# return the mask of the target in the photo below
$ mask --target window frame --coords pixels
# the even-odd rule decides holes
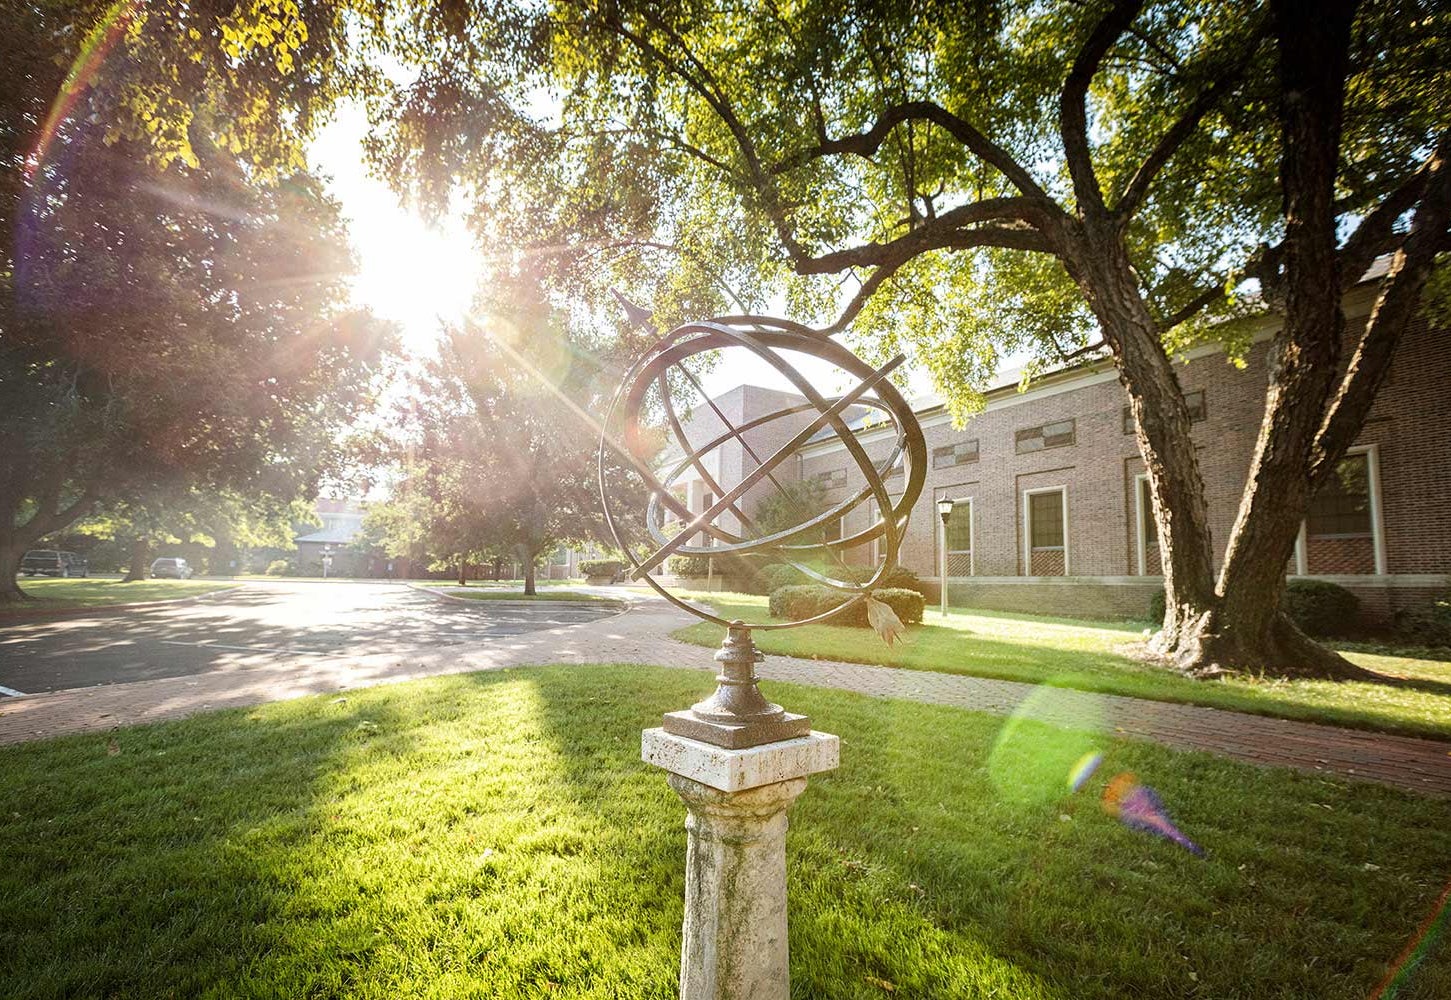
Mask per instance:
[[[1134,483],[1136,535],[1137,576],[1151,576],[1147,572],[1148,532],[1154,526],[1151,504],[1145,505],[1145,493],[1148,487],[1148,476],[1144,473],[1135,474]]]
[[[1068,492],[1066,484],[1022,490],[1022,538],[1023,576],[1032,577],[1032,553],[1034,549],[1032,543],[1031,496],[1054,493],[1060,494],[1060,499],[1063,534],[1064,571],[1062,575],[1066,578],[1071,575],[1071,551]],[[1042,551],[1056,551],[1058,547],[1044,547]]]
[[[975,500],[972,495],[955,497],[942,494],[937,500],[948,499],[953,502],[953,517],[957,517],[957,509],[963,505],[967,506],[969,548],[965,550],[950,550],[947,546],[948,542],[946,530],[946,526],[942,524],[940,514],[938,518],[938,547],[939,579],[945,583],[948,579],[948,562],[950,555],[966,551],[969,557],[969,568],[968,577],[975,576],[975,558],[976,550],[975,527]]]
[[[1349,447],[1342,458],[1348,458],[1362,454],[1366,456],[1374,572],[1375,576],[1387,576],[1387,568],[1379,453],[1379,444],[1373,443]],[[1294,554],[1295,576],[1304,577],[1310,575],[1308,571],[1308,516],[1300,522]],[[1366,577],[1357,574],[1362,580]]]

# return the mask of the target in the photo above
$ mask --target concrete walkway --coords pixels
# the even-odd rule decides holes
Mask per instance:
[[[0,699],[0,744],[176,718],[200,712],[445,674],[555,663],[636,663],[714,672],[713,650],[674,641],[667,636],[689,619],[659,601],[647,601],[605,622],[567,626],[442,650],[392,648],[374,655],[284,654],[262,657],[198,674]],[[1024,683],[855,664],[771,656],[760,667],[763,678],[1004,715],[1014,713],[1064,727],[1098,729],[1113,736],[1214,753],[1260,765],[1288,767],[1388,785],[1424,794],[1451,797],[1451,743],[1386,735],[1191,706],[1036,686]]]

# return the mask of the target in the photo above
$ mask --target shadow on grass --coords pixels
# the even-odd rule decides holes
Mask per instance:
[[[708,689],[704,675],[638,667],[551,667],[457,676],[306,700],[0,751],[0,791],[8,812],[0,844],[0,995],[8,997],[301,996],[673,997],[677,972],[685,839],[683,806],[639,756],[639,730]],[[996,996],[1061,1000],[1131,996],[1361,997],[1376,983],[1439,890],[1451,844],[1443,803],[1135,746],[947,709],[774,684],[767,693],[844,737],[842,770],[815,778],[793,813],[790,851],[794,996],[842,998]],[[1211,852],[1206,861],[1122,828],[1096,805],[1106,777],[1130,768],[1161,791],[1180,825]],[[1067,792],[1063,767],[1090,743],[1108,754],[1102,772],[1077,796]],[[1451,966],[1436,956],[1402,996],[1448,995]]]

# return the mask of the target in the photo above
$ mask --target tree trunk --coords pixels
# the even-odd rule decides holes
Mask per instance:
[[[24,542],[8,537],[0,537],[0,605],[20,603],[32,599],[20,588],[17,577],[26,548]]]
[[[467,582],[466,563],[463,557],[460,557],[458,563],[458,580],[459,586],[466,586]]]
[[[537,595],[536,582],[536,560],[534,552],[527,552],[524,559],[524,587],[523,592],[525,596],[533,596]]]
[[[496,582],[502,579],[502,569],[504,561],[502,557],[495,557],[492,562],[492,579]]]
[[[1120,231],[1110,219],[1089,220],[1074,234],[1071,244],[1076,250],[1065,263],[1093,310],[1113,356],[1135,420],[1136,438],[1149,484],[1163,570],[1166,598],[1165,620],[1151,648],[1170,659],[1177,659],[1180,635],[1191,635],[1213,617],[1217,604],[1213,573],[1213,548],[1206,499],[1195,446],[1190,433],[1191,421],[1183,392],[1162,345],[1159,329],[1139,290]]]
[[[1286,198],[1284,326],[1274,342],[1264,418],[1218,585],[1220,611],[1180,640],[1178,665],[1200,674],[1222,669],[1245,669],[1278,675],[1349,679],[1366,677],[1370,674],[1300,633],[1280,611],[1288,565],[1314,490],[1312,472],[1318,435],[1337,375],[1344,332],[1334,202],[1346,53],[1354,3],[1280,0],[1274,6],[1280,45],[1282,147],[1281,182]]]
[[[147,576],[148,568],[149,540],[144,537],[139,537],[132,543],[129,567],[121,583],[145,580]]]

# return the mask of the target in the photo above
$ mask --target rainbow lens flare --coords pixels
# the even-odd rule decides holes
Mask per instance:
[[[1176,828],[1160,798],[1153,789],[1138,783],[1137,776],[1130,772],[1124,772],[1111,779],[1103,793],[1103,809],[1110,815],[1116,816],[1126,827],[1159,836],[1175,843],[1197,856],[1203,857],[1206,852]]]
[[[142,0],[119,0],[108,9],[106,14],[88,34],[62,85],[42,127],[35,147],[25,164],[24,173],[27,180],[32,177],[41,164],[61,124],[70,114],[76,103],[95,78],[110,52],[124,35],[144,5]]]
[[[1076,793],[1081,790],[1084,785],[1091,778],[1103,761],[1103,753],[1091,751],[1084,754],[1069,772],[1067,784],[1071,792]]]
[[[1384,978],[1370,994],[1371,1000],[1392,1000],[1407,983],[1414,972],[1444,934],[1451,918],[1448,914],[1448,905],[1451,901],[1451,884],[1448,884],[1415,936],[1397,958]]]

